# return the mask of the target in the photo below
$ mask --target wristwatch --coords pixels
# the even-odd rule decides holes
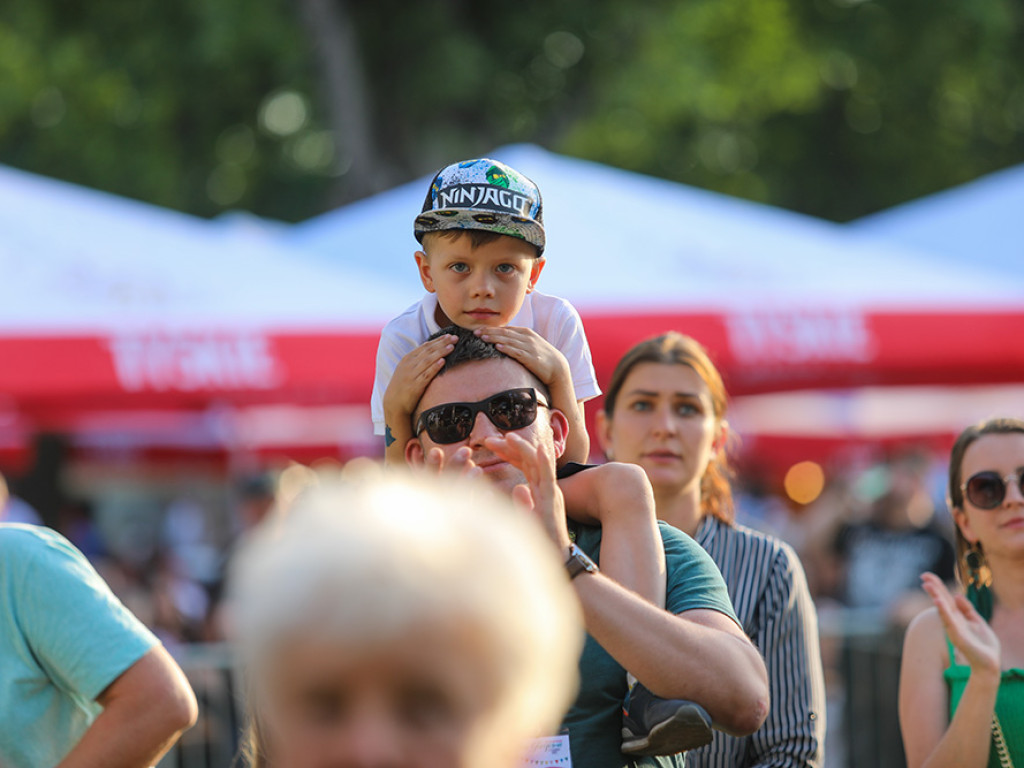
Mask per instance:
[[[600,572],[597,564],[578,547],[574,542],[569,545],[569,555],[565,564],[570,580],[575,578],[582,573],[595,573]]]

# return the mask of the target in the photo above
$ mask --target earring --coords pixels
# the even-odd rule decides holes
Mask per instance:
[[[987,565],[983,551],[977,542],[972,542],[964,555],[964,562],[967,573],[967,596],[969,600],[983,618],[987,621],[991,618],[992,610],[991,573]]]

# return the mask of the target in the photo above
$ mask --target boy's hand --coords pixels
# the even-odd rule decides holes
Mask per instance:
[[[476,330],[476,334],[485,341],[494,343],[497,348],[526,367],[546,385],[550,387],[564,377],[568,379],[571,375],[567,360],[557,348],[530,328],[510,327],[481,328]]]
[[[392,414],[403,414],[407,417],[413,413],[428,385],[444,364],[445,356],[453,350],[457,336],[447,334],[422,344],[403,356],[396,366],[383,398],[384,409],[390,425]]]

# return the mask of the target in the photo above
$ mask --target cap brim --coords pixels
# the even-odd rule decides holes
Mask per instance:
[[[438,211],[426,211],[417,216],[414,226],[414,233],[418,241],[422,241],[422,235],[431,232],[458,229],[489,231],[525,240],[542,252],[545,246],[545,233],[542,225],[535,221],[504,213],[478,210],[446,209]]]

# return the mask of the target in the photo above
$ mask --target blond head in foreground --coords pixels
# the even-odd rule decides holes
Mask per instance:
[[[362,765],[426,768],[518,765],[529,738],[553,733],[575,695],[582,630],[580,610],[556,551],[529,514],[475,483],[373,472],[307,490],[287,515],[258,529],[232,567],[232,625],[245,676],[250,721],[245,754],[252,768],[331,768]]]

